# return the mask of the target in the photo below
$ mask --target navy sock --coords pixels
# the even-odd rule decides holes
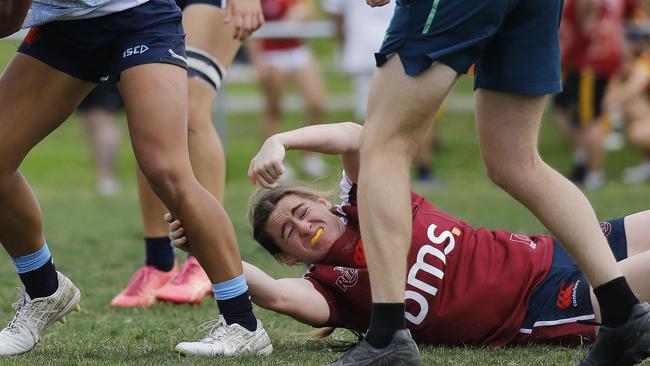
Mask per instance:
[[[25,290],[31,299],[43,297],[47,297],[55,293],[58,288],[58,275],[55,268],[49,248],[46,242],[38,250],[32,253],[18,257],[11,257],[11,260],[14,265],[19,276],[25,287]]]
[[[599,304],[601,312],[601,323],[606,326],[611,327],[617,327],[625,323],[631,315],[632,309],[639,301],[632,291],[624,277],[618,277],[593,289]]]
[[[370,326],[366,336],[366,341],[372,346],[376,348],[385,348],[391,343],[394,333],[398,330],[405,329],[405,303],[373,303]]]
[[[44,265],[34,270],[18,274],[25,287],[27,293],[31,299],[45,297],[47,297],[55,293],[58,288],[58,276],[53,262],[51,256]]]
[[[175,258],[173,249],[169,237],[163,236],[165,237],[145,237],[145,244],[146,254],[145,263],[152,266],[161,271],[167,272],[171,271],[174,265]]]
[[[220,312],[223,316],[227,324],[231,324],[236,323],[250,331],[255,331],[257,328],[257,320],[252,310],[252,305],[249,293],[247,290],[243,293],[227,300],[217,300],[217,304]]]

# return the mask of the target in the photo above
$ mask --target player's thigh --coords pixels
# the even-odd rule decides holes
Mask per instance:
[[[439,63],[415,76],[406,75],[399,57],[391,57],[384,65],[376,70],[373,79],[368,98],[368,114],[361,140],[364,145],[376,146],[389,142],[393,142],[401,146],[410,145],[418,142],[432,121],[436,112],[448,93],[457,78],[458,74],[449,66]]]
[[[118,86],[124,99],[127,115],[130,134],[136,158],[144,174],[151,179],[152,175],[184,174],[191,173],[188,154],[187,137],[187,78],[185,70],[179,66],[162,63],[148,63],[129,68],[123,71]],[[166,178],[158,176],[154,178]]]
[[[3,158],[3,168],[16,169],[31,148],[66,120],[86,94],[93,88],[93,83],[77,79],[53,68],[35,58],[18,52],[13,58],[0,77],[0,151]]]
[[[626,216],[624,219],[625,230],[625,234],[627,238],[627,243],[628,257],[646,251],[650,251],[650,242],[648,239],[650,236],[650,210],[646,210],[641,212]]]
[[[234,22],[225,23],[225,11],[217,6],[215,2],[211,0],[205,0],[202,2],[194,2],[187,6],[183,10],[183,26],[186,33],[186,43],[188,47],[195,47],[207,52],[217,59],[225,69],[229,68],[239,47],[241,42],[233,38],[234,30]]]
[[[503,93],[482,89],[478,89],[475,94],[477,131],[479,143],[483,158],[488,166],[498,165],[506,159],[515,167],[517,162],[531,162],[538,158],[537,151],[537,143],[542,115],[544,111],[544,95],[532,95]]]

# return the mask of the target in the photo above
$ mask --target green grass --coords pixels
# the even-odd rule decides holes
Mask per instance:
[[[227,365],[319,365],[336,357],[327,347],[329,342],[306,341],[305,335],[311,328],[279,315],[257,308],[256,312],[269,331],[276,350],[271,356],[212,360],[179,357],[171,350],[178,341],[197,338],[196,325],[216,316],[216,307],[208,298],[197,308],[161,305],[146,309],[116,309],[109,306],[110,299],[125,285],[132,272],[143,262],[142,230],[135,188],[134,161],[125,137],[120,156],[120,175],[124,183],[124,191],[115,197],[105,198],[95,194],[94,174],[78,119],[72,118],[30,153],[22,168],[37,194],[43,210],[46,235],[58,268],[72,278],[82,291],[82,312],[69,317],[65,326],[55,324],[46,331],[39,346],[26,355],[0,361],[10,365],[105,365],[109,364],[166,365],[222,364]],[[443,190],[421,191],[439,207],[473,224],[534,233],[545,231],[541,225],[519,204],[491,184],[485,176],[477,147],[472,112],[447,113],[438,131],[442,145],[435,167],[446,184]],[[257,133],[261,115],[250,113],[228,115],[228,181],[225,205],[235,225],[243,257],[275,276],[299,276],[304,269],[281,267],[250,240],[245,220],[246,203],[253,188],[244,177],[249,162],[260,143]],[[425,365],[568,365],[586,351],[581,348],[538,347],[498,349],[447,348],[422,347]],[[604,189],[588,194],[599,216],[611,218],[650,207],[650,185],[625,186],[615,181],[623,168],[641,160],[637,152],[626,149],[608,156],[608,174],[612,178]],[[549,118],[544,124],[540,148],[547,162],[563,171],[569,168],[568,152]],[[13,313],[9,305],[16,298],[11,288],[20,285],[7,256],[0,269],[0,323],[8,321]],[[0,66],[16,46],[0,42]],[[300,115],[289,113],[286,128],[298,126]],[[329,113],[328,120],[351,119],[351,113]],[[345,90],[345,84],[328,87],[329,92]],[[294,162],[298,156],[292,152],[288,158]],[[339,331],[337,337],[346,337],[345,332]],[[337,166],[334,158],[331,162],[333,171]],[[324,52],[320,52],[324,60],[329,56]],[[465,81],[462,90],[469,90]]]

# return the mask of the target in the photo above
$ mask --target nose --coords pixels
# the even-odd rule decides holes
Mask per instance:
[[[298,229],[301,235],[306,235],[311,234],[311,223],[310,223],[306,221],[300,221],[297,226]]]

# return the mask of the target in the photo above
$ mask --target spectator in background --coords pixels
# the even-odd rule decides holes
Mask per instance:
[[[326,97],[323,83],[318,63],[303,40],[297,38],[266,38],[258,40],[251,40],[249,47],[249,52],[258,76],[258,80],[265,96],[266,105],[262,128],[263,138],[265,139],[278,132],[282,116],[282,100],[284,89],[290,80],[295,84],[301,97],[306,105],[307,116],[306,120],[308,124],[322,123],[324,117],[324,105]],[[312,0],[261,0],[265,19],[270,22],[277,21],[306,21],[314,18],[316,9]],[[317,154],[304,152],[302,162],[302,171],[312,177],[320,177],[326,174],[327,168],[325,161]],[[293,174],[289,171],[285,176],[289,177]]]
[[[337,36],[341,42],[341,66],[344,72],[352,76],[352,86],[355,103],[354,114],[358,122],[365,121],[368,96],[373,74],[376,68],[374,53],[379,50],[394,11],[395,3],[389,3],[385,6],[372,8],[362,1],[334,0],[322,0],[322,5],[325,11],[329,13],[335,24]],[[435,145],[435,127],[444,112],[444,105],[432,122],[432,126],[428,129],[414,158],[415,181],[423,186],[436,187],[440,186],[440,182],[432,168],[433,152]]]
[[[557,120],[574,149],[573,168],[568,178],[588,189],[596,189],[604,185],[604,158],[603,135],[601,124],[605,116],[602,109],[602,103],[610,80],[621,67],[625,21],[639,16],[644,13],[638,0],[611,1],[607,0],[565,0],[560,33],[562,65],[564,73],[563,92],[555,97],[554,102]]]
[[[362,1],[334,0],[322,0],[323,9],[330,14],[335,23],[338,37],[342,43],[341,62],[343,70],[352,76],[352,86],[355,97],[355,116],[358,121],[364,121],[366,117],[366,105],[372,76],[376,68],[374,54],[378,51],[393,13],[395,5],[390,3],[382,7],[371,8]]]
[[[121,189],[120,184],[115,172],[121,132],[115,114],[123,109],[123,102],[115,83],[103,82],[93,89],[79,105],[77,111],[84,125],[97,171],[97,189],[100,194],[108,196],[115,194]]]
[[[648,94],[650,90],[650,27],[635,27],[628,33],[629,55],[630,62],[628,66],[624,68],[623,82],[612,87],[605,99],[604,104],[605,111],[621,110],[627,123],[627,135],[629,142],[643,153],[644,161],[637,166],[631,167],[624,170],[622,180],[627,183],[638,183],[650,180],[650,100]]]

